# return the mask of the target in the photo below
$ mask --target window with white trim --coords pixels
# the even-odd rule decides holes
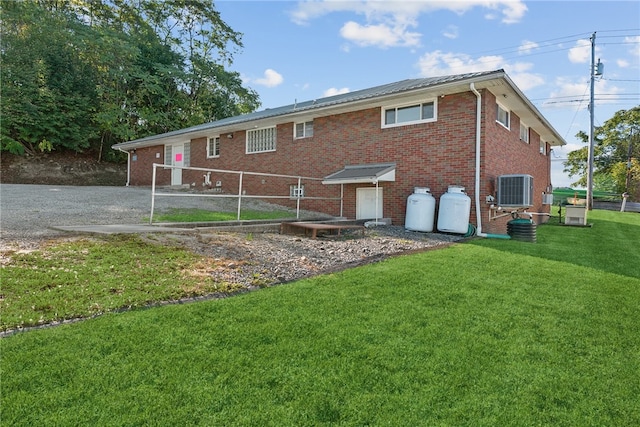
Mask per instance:
[[[529,127],[528,127],[521,122],[520,125],[520,140],[524,142],[529,143]]]
[[[257,153],[275,151],[276,149],[276,127],[256,129],[247,131],[246,136],[246,153]]]
[[[383,114],[382,123],[383,127],[389,127],[405,125],[418,123],[431,122],[437,120],[437,109],[436,100],[431,100],[426,102],[417,104],[405,105],[383,108]]]
[[[170,166],[173,164],[172,159],[172,146],[170,145],[165,145],[165,149],[164,164]]]
[[[190,142],[185,142],[183,148],[183,166],[186,167],[190,167]]]
[[[207,151],[207,158],[212,158],[219,157],[220,155],[220,137],[218,136],[214,136],[216,137],[212,137],[208,138]]]
[[[297,184],[293,184],[291,185],[290,186],[290,197],[293,198],[303,198],[304,196],[304,183],[299,186]]]
[[[508,129],[510,128],[510,113],[509,111],[498,104],[496,104],[496,121],[501,124]]]
[[[545,141],[541,139],[540,141],[539,148],[540,154],[547,155],[547,148],[546,143]]]
[[[297,139],[312,137],[313,135],[313,121],[309,121],[307,122],[295,123],[294,134],[294,138]]]

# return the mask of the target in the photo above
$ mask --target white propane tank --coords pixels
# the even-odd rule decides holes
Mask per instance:
[[[414,193],[409,196],[407,200],[406,216],[405,221],[405,229],[413,231],[429,232],[433,231],[435,215],[435,209],[436,201],[430,192],[430,188],[426,187],[414,187]]]
[[[437,225],[437,229],[442,232],[455,233],[464,234],[468,232],[471,203],[470,197],[466,195],[464,187],[458,186],[449,186],[447,192],[440,197],[440,204]]]

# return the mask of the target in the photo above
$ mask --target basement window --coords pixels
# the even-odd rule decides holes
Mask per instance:
[[[294,185],[290,185],[290,198],[294,198],[295,199],[304,197],[304,184],[300,185],[300,186],[293,184]]]

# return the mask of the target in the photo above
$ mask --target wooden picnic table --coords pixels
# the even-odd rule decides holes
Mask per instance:
[[[298,229],[303,230],[306,237],[309,231],[311,232],[311,238],[316,239],[319,231],[327,231],[331,233],[336,230],[339,237],[341,230],[349,229],[352,230],[361,230],[364,237],[365,227],[360,225],[335,224],[300,222],[281,222],[280,232],[283,234],[288,231],[292,231]]]

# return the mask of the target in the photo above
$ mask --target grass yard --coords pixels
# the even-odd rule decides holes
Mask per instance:
[[[298,426],[315,425],[462,426],[640,426],[640,247],[640,214],[594,211],[588,214],[592,229],[546,225],[538,228],[538,243],[482,239],[242,295],[228,299],[110,314],[76,324],[17,334],[0,340],[2,425],[151,425]]]
[[[165,213],[153,215],[153,222],[200,222],[223,221],[234,221],[238,219],[237,212],[224,212],[190,208],[174,208]],[[250,210],[242,210],[240,216],[240,220],[267,220],[289,218],[295,217],[295,212],[283,210],[266,211]]]

